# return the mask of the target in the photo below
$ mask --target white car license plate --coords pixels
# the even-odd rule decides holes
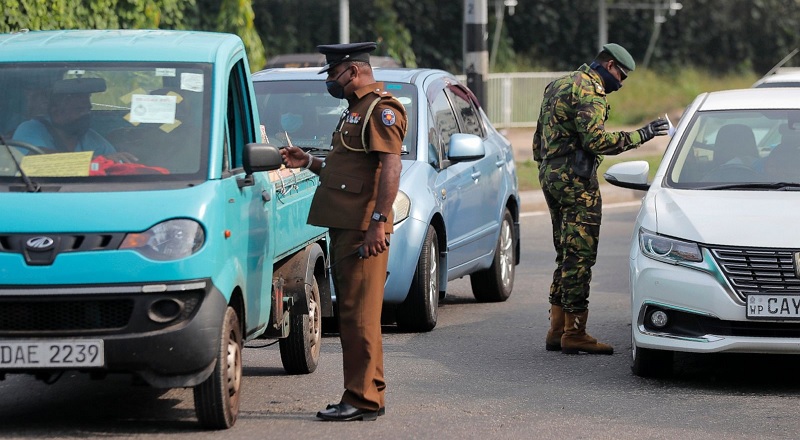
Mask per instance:
[[[104,345],[102,340],[68,339],[70,340],[22,340],[16,341],[0,340],[0,369],[29,368],[63,368],[100,367],[104,366]]]
[[[800,295],[778,295],[752,294],[747,297],[746,317],[752,319],[800,319]]]

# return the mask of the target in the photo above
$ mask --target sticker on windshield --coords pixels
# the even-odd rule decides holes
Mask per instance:
[[[180,88],[183,90],[187,90],[197,92],[203,92],[203,74],[191,73],[181,73],[181,79]]]
[[[171,124],[175,122],[177,96],[173,95],[150,95],[134,94],[131,101],[130,120],[131,123],[148,123]]]
[[[176,75],[176,69],[172,68],[156,68],[155,75],[158,77],[175,77]]]

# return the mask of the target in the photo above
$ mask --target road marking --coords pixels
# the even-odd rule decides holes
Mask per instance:
[[[622,208],[628,207],[641,206],[641,200],[638,201],[624,202],[609,204],[604,204],[603,210],[609,209]],[[520,214],[520,218],[527,217],[532,217],[545,215],[549,215],[549,211],[545,210],[540,211],[523,212]]]

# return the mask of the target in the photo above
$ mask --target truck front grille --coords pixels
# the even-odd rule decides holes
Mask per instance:
[[[37,300],[8,300],[0,302],[0,332],[32,332],[111,330],[123,328],[128,324],[134,307],[134,301],[130,299],[99,299],[57,300],[50,297],[47,301]]]

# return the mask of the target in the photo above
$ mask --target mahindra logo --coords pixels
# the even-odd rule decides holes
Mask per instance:
[[[54,245],[54,241],[52,238],[44,236],[40,236],[38,237],[32,237],[26,241],[26,248],[33,250],[46,250],[50,248]],[[797,255],[795,258],[797,259]]]

